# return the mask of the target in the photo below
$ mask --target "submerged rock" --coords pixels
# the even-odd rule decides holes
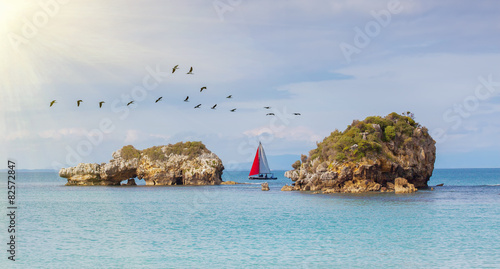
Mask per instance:
[[[235,185],[244,184],[242,183],[238,183],[234,181],[225,181],[227,182],[222,182],[221,185]]]
[[[345,131],[341,132],[337,130],[320,142],[317,148],[310,151],[309,156],[302,155],[301,161],[298,161],[292,166],[296,169],[286,172],[285,176],[296,182],[293,190],[308,191],[316,191],[321,190],[325,193],[343,192],[348,193],[358,193],[375,191],[392,192],[396,190],[395,182],[396,178],[405,178],[408,184],[404,189],[409,191],[413,190],[410,185],[415,188],[422,187],[427,187],[427,183],[432,175],[436,156],[435,142],[429,134],[427,129],[414,121],[410,114],[402,115],[392,113],[385,117],[369,117],[362,121],[355,120]],[[404,190],[400,184],[398,191]]]
[[[126,146],[112,154],[113,158],[109,163],[100,164],[80,164],[75,167],[60,169],[59,176],[68,179],[67,185],[120,185],[122,181],[129,180],[127,185],[131,185],[135,184],[134,178],[144,179],[147,185],[216,185],[221,184],[222,180],[221,178],[224,168],[221,160],[215,154],[210,151],[200,142],[189,142],[183,143],[182,142],[172,145],[153,147],[140,151],[131,146]]]
[[[270,190],[269,186],[267,182],[261,184],[262,190],[263,191],[269,191]]]
[[[282,191],[293,191],[294,189],[294,187],[292,186],[286,185],[282,187],[281,190]]]

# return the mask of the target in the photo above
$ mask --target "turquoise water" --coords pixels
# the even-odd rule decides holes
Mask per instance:
[[[1,196],[1,213],[0,246],[5,246],[0,261],[0,268],[216,268],[239,267],[320,268],[465,268],[473,267],[500,268],[500,169],[457,169],[452,170],[436,170],[429,185],[445,183],[445,187],[437,187],[434,191],[422,190],[414,194],[398,195],[387,193],[316,195],[309,193],[279,191],[282,185],[291,182],[278,171],[279,180],[270,182],[271,192],[261,192],[259,184],[228,186],[172,187],[66,187],[56,173],[18,173],[18,205],[17,262],[7,261],[6,244],[6,195]],[[247,182],[247,173],[225,171],[224,180]],[[6,174],[0,173],[4,191]]]

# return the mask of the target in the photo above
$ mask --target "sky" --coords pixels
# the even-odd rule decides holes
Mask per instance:
[[[97,163],[108,162],[113,151],[130,144],[139,149],[185,141],[201,141],[222,159],[227,170],[248,170],[260,140],[263,144],[272,170],[291,169],[290,165],[336,129],[343,130],[354,120],[374,115],[384,116],[392,112],[413,111],[416,121],[428,128],[437,143],[436,168],[500,168],[500,24],[500,5],[495,1],[442,0],[438,1],[410,0],[285,0],[191,0],[187,1],[77,0],[0,0],[0,160],[15,160],[20,169],[56,169],[73,166],[81,162]],[[181,68],[172,74],[171,70],[176,64]],[[186,74],[191,66],[195,69],[193,75]],[[217,110],[209,108],[218,103]]]

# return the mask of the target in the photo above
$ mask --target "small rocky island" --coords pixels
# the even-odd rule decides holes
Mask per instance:
[[[291,166],[295,169],[285,173],[286,177],[291,178],[295,183],[290,186],[284,186],[282,191],[320,191],[324,193],[357,193],[373,191],[405,193],[413,192],[422,187],[427,187],[427,183],[432,175],[436,156],[435,142],[429,134],[427,129],[416,123],[411,112],[402,114],[392,113],[384,117],[375,116],[369,117],[362,121],[354,120],[343,133],[337,130],[317,144],[317,148],[309,152],[309,156],[302,155],[300,160]]]
[[[59,171],[59,176],[68,179],[66,186],[80,186],[101,185],[110,186],[121,185],[122,181],[127,181],[127,185],[136,185],[135,178],[140,180],[144,179],[147,185],[218,185],[222,183],[221,177],[224,169],[222,162],[217,155],[208,150],[204,144],[200,142],[180,142],[173,145],[157,146],[142,150],[137,150],[132,145],[126,146],[112,154],[113,159],[108,163],[97,164],[83,163],[78,164],[76,167],[64,168]]]

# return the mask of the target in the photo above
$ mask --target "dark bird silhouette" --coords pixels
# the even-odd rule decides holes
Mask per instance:
[[[157,103],[160,101],[162,101],[160,100],[164,97],[160,97],[154,102]]]
[[[216,109],[217,105],[216,103],[211,109]]]
[[[100,102],[99,103],[99,108],[102,108],[102,105],[106,102],[102,101]]]
[[[266,114],[266,116],[275,116],[275,114],[273,113],[270,113]]]
[[[194,74],[193,71],[193,67],[191,67],[189,72],[186,74]]]
[[[77,103],[78,108],[83,101],[82,100],[78,100]]]
[[[294,115],[299,116],[302,114],[300,113],[293,113]]]
[[[234,112],[238,109],[235,108],[229,111]]]
[[[134,103],[134,101],[130,101],[127,105],[128,106]]]
[[[200,108],[202,104],[198,104],[198,105],[194,107],[195,109]]]
[[[51,108],[56,102],[56,100],[52,100],[54,101],[51,101],[50,106]]]
[[[172,73],[175,73],[176,70],[180,68],[177,67],[180,65],[176,65],[172,70]]]
[[[272,107],[263,107],[266,109],[270,109]]]
[[[188,95],[184,101],[185,102],[189,102],[188,99],[189,101],[189,97]]]
[[[230,95],[225,98],[230,99],[232,98],[232,95]]]
[[[202,91],[207,89],[207,87],[202,87],[200,91],[201,93]]]

